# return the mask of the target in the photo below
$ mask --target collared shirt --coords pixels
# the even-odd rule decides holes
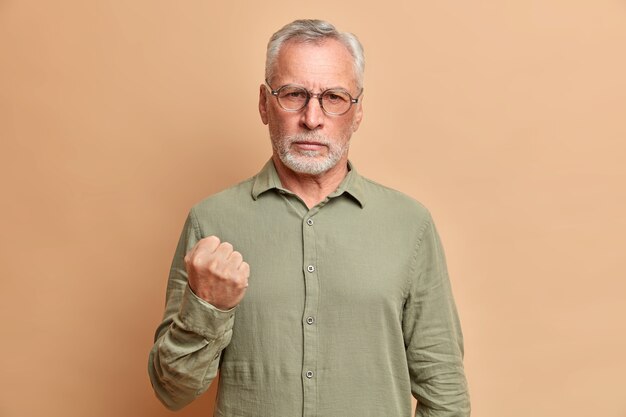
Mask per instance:
[[[204,392],[220,370],[215,417],[407,417],[411,415],[411,393],[418,399],[417,416],[469,416],[469,401],[462,361],[463,352],[462,335],[447,273],[444,254],[430,214],[421,204],[402,194],[360,176],[352,166],[339,188],[310,210],[298,196],[283,188],[271,160],[257,176],[208,198],[191,208],[174,257],[168,281],[164,318],[155,335],[155,343],[149,357],[149,373],[156,394],[167,407],[178,410]],[[212,234],[232,244],[250,266],[249,286],[241,303],[230,311],[221,311],[195,295],[189,288],[183,258],[197,241]]]

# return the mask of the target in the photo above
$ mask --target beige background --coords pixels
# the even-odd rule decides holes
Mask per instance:
[[[431,209],[442,235],[466,339],[466,363],[475,417],[626,416],[626,322],[625,242],[626,174],[626,3],[617,0],[387,1],[368,7],[360,1],[295,2],[283,0],[258,3],[204,1],[122,0],[0,0],[0,224],[2,277],[0,283],[0,417],[171,416],[153,396],[146,372],[146,359],[162,310],[168,265],[188,208],[205,196],[256,173],[270,155],[269,141],[256,109],[266,41],[274,30],[297,17],[321,17],[358,34],[365,46],[367,61],[364,123],[353,138],[352,159],[363,174],[414,196]],[[210,416],[211,395],[206,395],[178,416]]]

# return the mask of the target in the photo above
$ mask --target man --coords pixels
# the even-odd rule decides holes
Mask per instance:
[[[286,417],[411,416],[410,395],[418,399],[417,416],[469,416],[469,403],[462,362],[462,337],[446,270],[444,255],[430,215],[423,206],[400,193],[361,177],[348,160],[349,139],[362,120],[363,50],[355,36],[337,31],[330,23],[313,20],[294,21],[273,35],[267,47],[266,82],[260,86],[259,111],[263,123],[268,125],[273,149],[272,158],[256,176],[203,201],[191,209],[174,257],[168,283],[166,309],[150,355],[149,372],[156,394],[168,408],[179,409],[204,392],[220,370],[216,417]]]

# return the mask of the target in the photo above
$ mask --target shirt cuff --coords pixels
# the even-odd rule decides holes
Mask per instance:
[[[179,316],[181,323],[186,330],[199,334],[208,340],[213,340],[224,336],[224,334],[232,330],[234,323],[234,311],[236,307],[226,311],[221,310],[194,294],[188,284],[184,292],[180,309]]]

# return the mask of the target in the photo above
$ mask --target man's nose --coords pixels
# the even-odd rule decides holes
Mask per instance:
[[[307,104],[303,110],[303,115],[302,122],[308,129],[313,130],[322,127],[325,115],[318,97],[312,96]]]

